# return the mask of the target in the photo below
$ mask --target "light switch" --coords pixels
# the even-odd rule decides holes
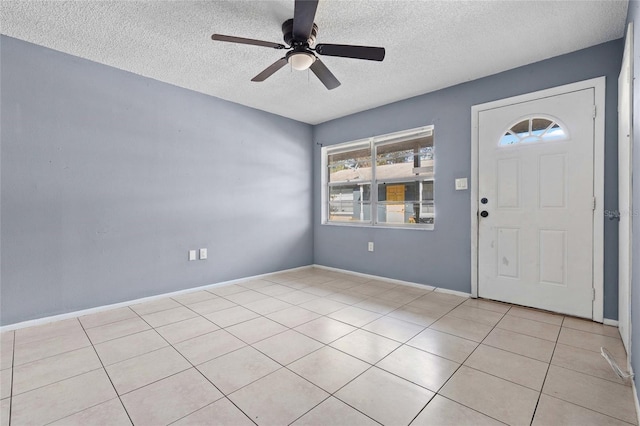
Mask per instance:
[[[374,250],[374,243],[372,242],[368,242],[368,250],[369,252],[373,252]]]
[[[199,250],[200,260],[203,260],[207,259],[207,248],[202,248]]]
[[[189,261],[193,261],[197,259],[196,254],[196,250],[189,250],[188,255],[188,259]]]
[[[467,178],[456,178],[455,181],[455,189],[458,190],[464,190],[468,189],[468,182]]]

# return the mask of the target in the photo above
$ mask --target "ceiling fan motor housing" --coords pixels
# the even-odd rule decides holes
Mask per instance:
[[[296,44],[300,44],[304,45],[305,41],[299,40],[294,39],[293,34],[293,19],[289,19],[283,23],[282,28],[285,43],[290,46],[295,47]],[[314,23],[309,37],[306,41],[307,46],[312,48],[315,44],[317,35],[318,28],[316,24]]]

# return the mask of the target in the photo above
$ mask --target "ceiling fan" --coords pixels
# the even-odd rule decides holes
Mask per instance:
[[[321,55],[380,61],[384,59],[386,49],[379,47],[361,46],[337,44],[315,44],[318,28],[314,21],[319,0],[295,0],[294,18],[283,22],[282,29],[285,45],[266,41],[216,34],[211,35],[213,40],[268,47],[280,50],[288,50],[284,57],[278,60],[254,77],[251,81],[260,82],[265,80],[288,63],[296,70],[303,70],[310,69],[329,90],[336,88],[340,85],[339,81],[316,55]]]

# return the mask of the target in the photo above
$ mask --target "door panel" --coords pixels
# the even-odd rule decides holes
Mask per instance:
[[[498,262],[497,273],[499,277],[515,278],[519,278],[519,261],[520,255],[519,233],[519,229],[499,228],[497,242],[498,246],[497,251],[497,258]]]
[[[565,286],[566,282],[565,272],[567,267],[566,262],[567,257],[566,248],[566,231],[552,230],[541,230],[539,234],[539,275],[541,283],[549,284],[553,284]]]
[[[520,207],[520,162],[518,158],[505,158],[497,160],[497,172],[498,176],[497,183],[497,193],[498,207],[503,208],[516,208]]]
[[[593,119],[594,89],[590,88],[536,100],[480,111],[478,124],[479,198],[487,198],[488,202],[479,206],[485,213],[478,218],[478,295],[483,297],[585,317],[592,318],[593,282],[593,174],[594,130]]]
[[[539,172],[538,172],[540,196],[539,208],[566,208],[565,199],[565,195],[567,190],[566,167],[566,154],[554,154],[552,155],[544,155],[540,157]]]

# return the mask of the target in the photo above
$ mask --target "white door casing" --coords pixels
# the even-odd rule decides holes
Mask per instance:
[[[633,79],[633,23],[629,23],[627,31],[622,64],[618,82],[618,209],[617,216],[619,220],[619,250],[618,254],[619,266],[618,292],[619,296],[618,318],[619,322],[619,331],[630,359],[631,319],[631,293],[632,245],[631,233],[633,217],[632,190],[632,169],[633,147],[632,139]]]
[[[602,238],[603,224],[601,207],[603,164],[603,119],[593,117],[604,113],[604,77],[473,107],[472,186],[472,295],[586,317],[602,321]],[[558,123],[568,137],[563,140],[526,142],[505,146],[499,146],[500,139],[512,125],[530,117],[541,117]],[[478,216],[481,211],[487,211],[488,217]],[[482,198],[487,198],[487,204],[479,203]]]

